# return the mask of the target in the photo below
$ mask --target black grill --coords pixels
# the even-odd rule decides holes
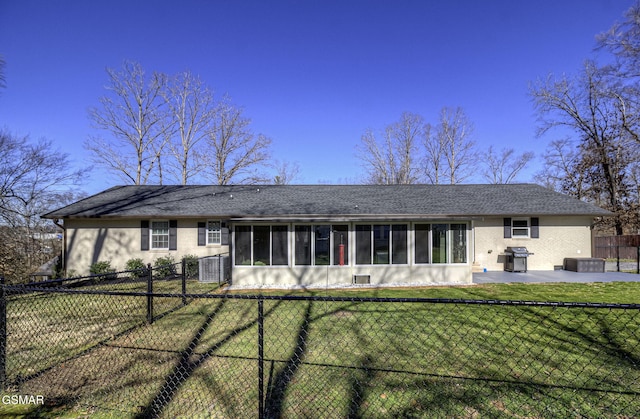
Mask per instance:
[[[507,247],[505,254],[505,271],[514,272],[527,272],[527,262],[528,256],[533,255],[533,253],[529,252],[526,247]]]

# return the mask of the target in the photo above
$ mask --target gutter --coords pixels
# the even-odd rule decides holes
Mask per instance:
[[[241,216],[232,216],[227,219],[232,222],[264,222],[275,223],[298,222],[330,222],[334,223],[339,222],[358,222],[371,221],[375,222],[382,221],[398,220],[407,221],[423,221],[456,220],[465,221],[483,219],[483,217],[473,216],[459,216],[439,215],[397,214],[381,215],[361,214],[351,215],[302,215],[280,216],[251,216],[247,217]]]
[[[56,218],[52,219],[53,223],[63,231],[63,241],[62,256],[61,254],[62,259],[61,263],[62,269],[65,274],[64,276],[66,276],[66,272],[67,266],[66,267],[67,253],[67,231],[64,225],[60,223],[60,219],[59,218]]]

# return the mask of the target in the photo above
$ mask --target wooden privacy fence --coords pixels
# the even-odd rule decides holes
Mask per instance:
[[[640,235],[622,235],[620,236],[608,236],[594,237],[594,253],[593,257],[608,259],[615,259],[617,258],[637,260],[640,246]]]

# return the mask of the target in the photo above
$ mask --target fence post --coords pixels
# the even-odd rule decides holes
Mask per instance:
[[[260,419],[264,418],[264,344],[264,320],[263,301],[260,297],[258,300],[258,388],[259,405],[258,407]]]
[[[185,305],[187,304],[186,298],[185,293],[186,295],[186,270],[187,266],[186,262],[186,258],[182,258],[182,272],[181,276],[182,284],[182,304]]]
[[[221,254],[219,254],[217,255],[218,259],[218,265],[217,263],[218,269],[217,275],[218,277],[218,284],[220,287],[222,279],[222,278],[224,275],[224,268],[222,264],[224,263]]]
[[[150,325],[153,321],[153,271],[150,262],[147,266],[147,321]]]
[[[3,275],[0,275],[0,391],[4,391],[6,387],[6,343],[7,333],[6,322],[7,318],[6,313],[6,298],[4,286],[5,284],[5,279]]]

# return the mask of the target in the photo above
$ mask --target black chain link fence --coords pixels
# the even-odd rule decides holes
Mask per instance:
[[[201,417],[234,418],[344,417],[355,418],[422,417],[632,418],[640,413],[640,305],[627,305],[424,299],[352,298],[226,294],[218,284],[190,279],[178,269],[167,280],[154,277],[152,268],[132,277],[130,272],[95,278],[2,287],[0,314],[6,319],[0,329],[0,378],[2,389],[0,416],[17,411],[16,401],[35,402],[28,408],[31,415],[75,417]]]

